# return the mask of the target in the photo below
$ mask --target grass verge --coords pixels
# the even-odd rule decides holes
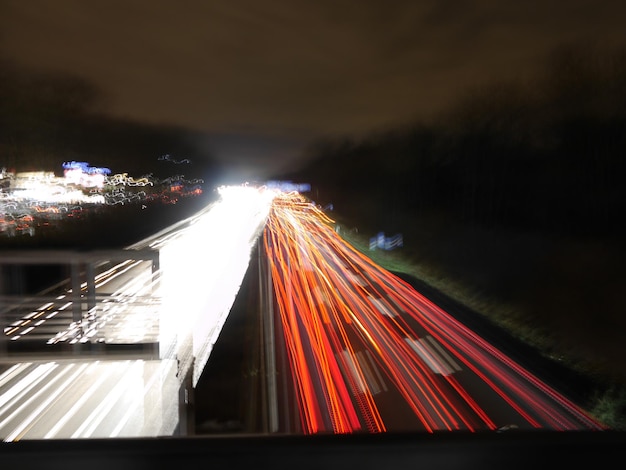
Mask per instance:
[[[539,327],[530,319],[524,315],[523,309],[513,304],[507,304],[490,296],[488,292],[481,292],[468,283],[452,276],[445,266],[421,262],[401,250],[371,250],[369,237],[346,225],[336,221],[339,228],[338,232],[344,240],[377,264],[389,271],[407,274],[422,281],[446,295],[453,300],[471,309],[502,328],[510,334],[536,349],[545,356],[558,361],[575,371],[589,377],[597,377],[593,362],[583,362],[567,348],[560,349],[554,342],[550,332],[545,328]],[[588,412],[611,429],[622,431],[626,430],[626,385],[618,379],[603,376],[593,397]]]

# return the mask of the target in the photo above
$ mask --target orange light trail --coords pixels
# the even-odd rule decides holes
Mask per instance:
[[[279,194],[274,198],[263,236],[293,385],[293,394],[298,405],[303,433],[341,433],[364,432],[377,433],[394,429],[385,423],[394,421],[395,397],[402,397],[404,411],[408,405],[415,427],[429,432],[462,430],[467,431],[497,430],[502,424],[495,410],[505,406],[520,428],[557,430],[606,429],[566,397],[558,393],[396,276],[377,265],[342,239],[332,228],[332,220],[297,192]],[[477,389],[485,392],[489,398],[480,397]]]

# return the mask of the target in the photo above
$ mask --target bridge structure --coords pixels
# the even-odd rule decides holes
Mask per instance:
[[[231,309],[245,275],[255,246],[264,228],[274,194],[270,189],[234,186],[220,188],[220,198],[196,214],[133,245],[117,250],[19,250],[0,252],[0,368],[0,438],[5,441],[44,439],[171,436],[192,434],[192,425],[189,416],[194,390]],[[24,284],[33,271],[44,277],[53,272],[57,277],[44,278],[45,288],[31,293]]]

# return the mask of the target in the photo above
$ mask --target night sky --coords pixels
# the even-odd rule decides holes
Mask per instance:
[[[340,136],[358,136],[420,120],[434,120],[472,88],[506,80],[533,80],[559,47],[580,44],[613,47],[626,45],[626,3],[620,0],[527,0],[490,0],[468,1],[434,0],[312,0],[237,0],[225,2],[198,0],[169,1],[159,0],[0,0],[0,58],[22,67],[82,78],[101,93],[92,111],[141,123],[174,125],[211,135],[211,152],[223,162],[245,161],[260,168],[285,167],[297,162],[303,148],[316,139]]]

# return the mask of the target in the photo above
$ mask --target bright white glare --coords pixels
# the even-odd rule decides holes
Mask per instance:
[[[161,352],[169,350],[172,354],[163,359],[173,359],[191,344],[194,357],[194,383],[204,367],[212,348],[233,304],[249,264],[252,251],[263,229],[276,192],[262,188],[244,187],[219,187],[220,200],[174,238],[169,240],[160,247],[160,281],[158,292],[163,300],[160,315]],[[135,435],[135,427],[140,423],[142,433],[160,433],[163,427],[172,425],[165,419],[169,415],[170,403],[176,403],[178,388],[177,361],[163,360],[149,373],[136,363],[127,363],[125,373],[119,365],[119,376],[107,395],[69,434],[63,430],[75,416],[80,407],[92,399],[98,388],[89,382],[78,401],[67,403],[67,415],[46,433],[44,437],[100,437],[100,428],[113,411],[132,402],[135,406],[131,406],[111,432],[112,436]],[[74,373],[76,369],[64,371],[51,384],[62,384],[58,389],[47,389],[40,385],[58,364],[52,364],[44,367],[38,367],[7,394],[0,395],[0,407],[12,405],[40,386],[42,393],[34,395],[43,402],[36,408],[38,412],[51,405],[79,378]],[[145,279],[140,275],[115,293],[129,297],[153,287],[150,272]],[[105,284],[133,264],[128,260],[128,266],[115,266],[116,271],[101,273],[97,279],[99,285]],[[31,414],[8,437],[12,439],[19,438],[29,430],[35,415]],[[73,305],[68,302],[58,309],[45,314],[47,319]],[[42,315],[53,304],[45,304],[32,314]],[[161,413],[158,429],[154,424],[160,409],[167,407],[168,414]],[[146,405],[149,395],[157,400],[154,407]],[[103,384],[108,374],[101,373],[96,385]],[[70,329],[78,329],[79,323],[71,323]],[[11,377],[19,369],[11,369]],[[153,387],[160,391],[156,397]],[[81,372],[93,370],[91,366]]]
[[[249,265],[252,250],[265,225],[276,191],[262,188],[231,186],[218,188],[220,199],[173,238],[163,242],[160,248],[160,278],[157,292],[162,299],[159,326],[162,359],[180,359],[180,355],[193,352],[195,385],[232,306]],[[91,381],[84,391],[85,398],[67,405],[69,413],[46,433],[44,438],[60,437],[100,437],[102,424],[110,417],[113,411],[132,403],[137,406],[131,406],[108,436],[135,435],[136,426],[141,426],[140,431],[161,432],[153,423],[162,407],[166,407],[164,397],[151,391],[155,387],[163,392],[165,382],[176,393],[178,389],[177,360],[162,360],[151,375],[138,362],[115,366],[119,379],[111,386],[106,399],[100,402],[68,436],[63,430],[71,417],[75,416],[79,409],[76,404],[85,405],[98,389]],[[46,369],[37,367],[35,373],[17,383],[17,389],[8,394],[0,395],[0,406],[15,406],[17,400],[39,386],[56,365]],[[153,274],[147,270],[146,277],[138,276],[117,290],[113,296],[131,297],[142,296],[154,288]],[[97,276],[99,286],[107,283],[137,261],[129,261]],[[61,392],[45,389],[45,407],[51,406]],[[20,438],[27,430],[26,420],[8,437]],[[60,391],[70,388],[65,379],[71,372],[63,372],[56,381],[61,384]],[[50,319],[73,304],[68,302],[46,315]],[[42,315],[52,304],[45,304],[33,314]],[[81,325],[72,322],[70,330],[76,330]],[[103,380],[94,382],[101,385],[109,375],[102,373]],[[71,375],[72,383],[78,380],[78,376]],[[163,417],[157,420],[160,425],[171,424],[160,421]],[[7,424],[0,421],[0,429]],[[57,335],[51,342],[60,340]],[[43,395],[36,394],[40,401]]]
[[[275,192],[247,186],[226,186],[218,188],[220,200],[212,206],[211,210],[201,217],[178,237],[160,249],[161,283],[163,303],[160,327],[162,357],[172,357],[191,341],[195,358],[194,383],[197,370],[201,371],[234,301],[250,261],[252,249],[266,221]]]
[[[112,368],[108,368],[105,372],[99,374],[97,379],[89,388],[85,393],[81,394],[80,398],[75,402],[67,413],[59,420],[57,422],[44,437],[44,439],[49,439],[55,437],[59,430],[67,423],[88,400],[91,396],[112,373]],[[96,361],[89,367],[94,368],[99,364],[99,361]]]
[[[85,203],[104,204],[105,200],[104,196],[96,194],[85,195],[81,190],[60,190],[56,188],[42,186],[37,188],[27,189],[22,190],[14,194],[15,200],[26,200],[37,201],[60,204],[64,203],[69,204]]]

